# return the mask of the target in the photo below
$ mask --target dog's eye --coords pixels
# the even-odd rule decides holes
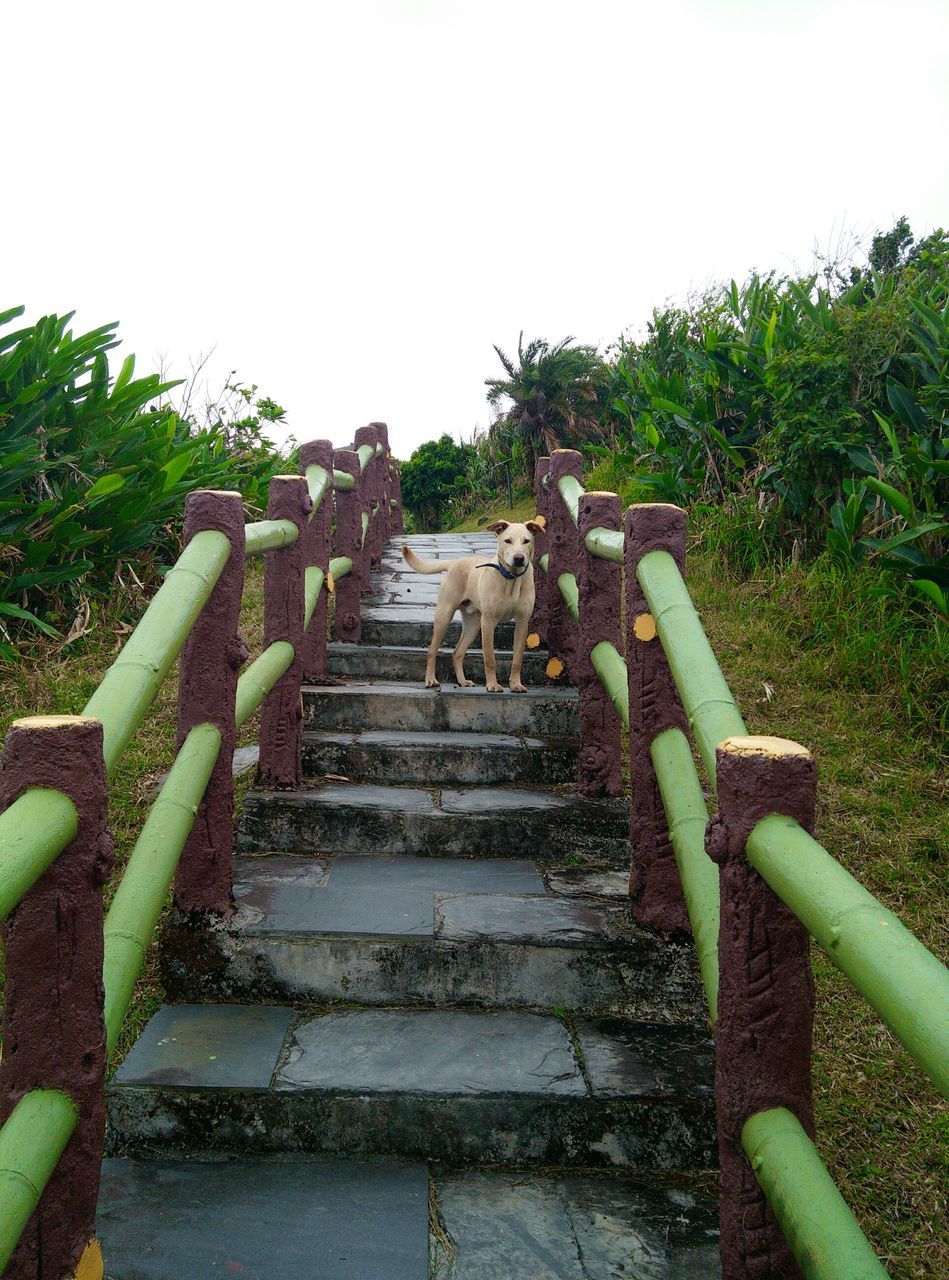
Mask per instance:
[[[513,540],[514,539],[508,538],[506,540],[505,538],[505,543],[509,545],[512,544]]]

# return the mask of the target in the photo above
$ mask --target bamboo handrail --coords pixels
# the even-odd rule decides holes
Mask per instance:
[[[0,1201],[4,1209],[0,1217],[0,1273],[5,1270],[23,1231],[78,1124],[78,1111],[74,1101],[58,1090],[36,1089],[26,1094],[18,1101],[0,1130]]]
[[[579,481],[573,475],[566,475],[559,478],[557,482],[557,488],[574,523],[578,525],[579,517],[579,505],[585,491]]]
[[[17,801],[0,815],[0,920],[4,919],[75,837],[78,830],[78,815],[72,800],[61,792],[45,788],[31,788],[22,794]]]
[[[298,530],[291,520],[263,520],[246,525],[245,531],[245,554],[248,558],[293,545],[298,538]]]
[[[330,479],[326,469],[316,464],[312,464],[306,468],[305,475],[307,481],[309,496],[312,504],[310,519],[314,516],[330,487]]]
[[[566,572],[559,575],[558,586],[562,597],[569,613],[575,623],[579,623],[579,596],[577,579],[574,574]]]
[[[237,683],[235,718],[238,729],[257,710],[266,696],[293,662],[295,654],[293,646],[285,641],[275,641],[258,656],[242,673]]]

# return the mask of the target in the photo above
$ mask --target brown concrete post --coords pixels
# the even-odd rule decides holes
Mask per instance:
[[[336,557],[349,557],[352,561],[352,571],[335,584],[335,611],[334,634],[338,641],[358,643],[361,637],[361,624],[362,556],[360,550],[361,528],[360,470],[358,457],[353,450],[337,450],[334,454],[334,468],[354,477],[354,487],[351,491],[338,490],[335,494],[336,528],[333,551]]]
[[[549,552],[549,538],[548,533],[550,496],[544,482],[549,472],[550,457],[541,457],[535,462],[534,481],[534,492],[536,513],[544,527],[544,532],[535,535],[534,570],[535,590],[535,606],[530,625],[530,633],[539,637],[542,642],[547,643],[549,577],[540,566],[540,559]]]
[[[623,648],[621,629],[622,572],[619,565],[593,555],[585,548],[583,540],[589,531],[598,527],[618,530],[621,522],[620,501],[616,494],[601,492],[586,493],[579,506],[579,535],[580,545],[578,587],[580,622],[573,681],[578,685],[580,705],[580,740],[578,791],[585,796],[616,795],[622,790],[621,721],[593,666],[590,655],[593,648],[602,641],[611,642],[621,653]]]
[[[190,493],[186,498],[184,535],[186,544],[201,530],[218,530],[226,535],[231,543],[231,554],[205,606],[194,625],[182,651],[179,676],[177,746],[181,746],[190,729],[202,723],[212,723],[222,735],[220,752],[176,871],[173,901],[178,910],[229,913],[232,907],[232,872],[234,789],[232,759],[236,740],[235,707],[238,672],[248,653],[237,631],[245,568],[245,528],[241,495],[235,492],[202,491]]]
[[[570,513],[557,488],[557,481],[564,476],[572,476],[582,482],[582,456],[578,451],[558,449],[551,452],[547,488],[549,499],[547,528],[549,565],[548,624],[547,646],[551,654],[560,660],[567,669],[568,678],[573,681],[573,667],[577,644],[577,627],[567,609],[559,589],[558,580],[562,573],[577,575],[579,566],[579,535]]]
[[[381,545],[378,541],[378,533],[382,494],[380,459],[373,456],[362,475],[362,509],[369,514],[369,522],[364,549],[366,576],[364,591],[368,588],[368,581],[370,570],[379,566]],[[361,445],[370,445],[374,451],[378,442],[378,434],[374,423],[356,429],[353,448],[357,450]],[[378,505],[378,510],[373,514],[373,506]]]
[[[390,453],[387,424],[382,422],[374,422],[369,425],[376,429],[377,438],[383,447],[383,453],[377,464],[379,473],[380,499],[379,523],[377,537],[378,559],[380,563],[385,546],[392,534],[391,525],[391,504]]]
[[[401,485],[401,471],[394,457],[391,462],[391,477],[390,506],[393,513],[391,531],[391,536],[398,537],[404,532],[404,511],[402,506]]]
[[[318,508],[310,513],[304,541],[305,566],[318,566],[324,572],[324,586],[319,595],[303,643],[303,676],[308,682],[321,683],[327,678],[326,658],[328,594],[325,582],[329,569],[330,545],[333,509],[333,447],[331,441],[319,440],[302,445],[300,452],[300,469],[303,476],[309,466],[316,465],[326,470],[328,477],[327,488]]]
[[[649,754],[652,739],[667,728],[677,727],[687,734],[688,726],[654,622],[635,573],[640,560],[647,552],[659,549],[670,552],[682,573],[685,562],[686,513],[676,506],[656,502],[630,506],[625,516],[625,575],[628,683],[632,864],[630,886],[633,913],[639,922],[667,932],[691,930],[658,783]]]
[[[287,670],[264,700],[261,713],[261,730],[258,782],[264,787],[293,787],[302,780],[301,738],[302,729],[303,621],[304,616],[305,534],[311,504],[305,479],[301,476],[276,476],[270,481],[267,519],[293,521],[300,534],[291,546],[267,553],[265,564],[264,594],[264,647],[278,641],[287,641],[294,647],[294,659]]]
[[[3,1056],[0,1065],[0,1123],[6,1120],[16,1103],[34,1088],[58,1089],[69,1095],[77,1105],[80,1120],[4,1272],[8,1280],[25,1280],[72,1275],[86,1250],[88,1262],[101,1257],[94,1233],[105,1126],[106,1039],[103,1012],[103,886],[114,864],[113,841],[107,825],[107,789],[101,721],[86,717],[44,716],[15,721],[6,735],[0,771],[0,812],[30,787],[56,788],[71,798],[79,817],[78,834],[9,916],[2,929],[7,973],[3,1013]]]
[[[724,1280],[751,1280],[763,1276],[791,1280],[801,1274],[742,1149],[740,1137],[744,1122],[759,1111],[781,1106],[793,1111],[810,1137],[814,1135],[810,1072],[814,999],[807,931],[747,861],[744,854],[746,839],[758,821],[775,812],[792,817],[808,830],[813,830],[817,769],[809,751],[793,742],[769,737],[733,737],[718,745],[716,760],[719,813],[707,826],[706,849],[720,867],[721,915],[719,941],[719,980],[715,1086],[720,1164],[721,1251]]]

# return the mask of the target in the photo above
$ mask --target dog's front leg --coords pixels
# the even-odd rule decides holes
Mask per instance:
[[[501,692],[502,689],[497,679],[496,661],[494,646],[494,634],[497,620],[482,613],[481,623],[482,645],[487,690],[491,692]]]
[[[526,688],[521,679],[522,664],[530,618],[529,614],[523,616],[519,614],[516,618],[514,631],[512,663],[509,682],[510,689],[514,692],[527,692]]]

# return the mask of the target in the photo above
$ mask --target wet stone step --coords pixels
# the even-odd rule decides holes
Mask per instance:
[[[357,684],[303,687],[304,729],[354,729],[531,734],[537,736],[574,736],[579,728],[579,706],[576,691],[571,688],[529,688],[525,693],[488,693],[483,685],[467,688],[446,684],[436,691],[414,684],[391,681],[380,681]]]
[[[331,774],[362,782],[453,784],[558,784],[571,782],[576,778],[578,746],[574,738],[541,738],[495,734],[385,730],[325,730],[305,733],[303,740],[303,768],[305,777],[316,778]]]
[[[434,607],[431,602],[427,607],[421,604],[389,604],[371,605],[362,610],[361,643],[368,645],[394,645],[427,646],[431,639]],[[495,630],[495,647],[510,649],[513,642],[513,622],[502,622]],[[456,643],[460,635],[460,622],[457,615],[446,632],[443,644],[449,648]]]
[[[425,1165],[385,1160],[358,1163],[324,1158],[304,1160],[178,1161],[107,1159],[103,1165],[96,1226],[110,1280],[177,1280],[234,1275],[253,1280],[427,1280],[429,1273],[429,1181]]]
[[[362,680],[403,681],[420,684],[424,683],[427,652],[424,646],[377,646],[334,642],[328,645],[328,669],[331,676]],[[522,673],[525,684],[545,685],[545,669],[549,654],[544,650],[525,650]],[[470,648],[465,659],[465,671],[468,679],[484,684],[483,655],[479,649]],[[455,684],[450,648],[439,650],[436,666],[436,676],[446,684]],[[497,667],[501,683],[507,683],[512,655],[509,650],[496,650]]]
[[[569,1030],[559,1018],[531,1013],[352,1008],[297,1015],[288,1007],[189,1004],[163,1007],[148,1024],[107,1090],[111,1154],[176,1154],[183,1151],[331,1153],[348,1157],[386,1155],[469,1164],[611,1165],[672,1170],[710,1168],[715,1148],[711,1044],[695,1029],[609,1019],[579,1020]]]
[[[702,996],[692,944],[666,941],[631,924],[624,895],[605,900],[549,893],[533,861],[402,857],[302,858],[298,856],[236,859],[235,868],[236,915],[208,930],[172,913],[166,921],[161,948],[162,978],[168,997],[177,1001],[252,1000],[299,1003],[345,999],[368,1005],[476,1005],[549,1011],[555,1007],[588,1014],[625,1013],[640,1020],[704,1025]]]
[[[633,1280],[719,1280],[721,1273],[718,1245],[717,1203],[692,1183],[676,1185],[591,1174],[540,1174],[479,1169],[434,1174],[435,1194],[442,1231],[433,1237],[433,1280]]]
[[[541,856],[547,859],[626,863],[629,855],[629,813],[626,798],[587,800],[552,790],[491,787],[428,788],[327,783],[288,791],[250,790],[245,797],[236,841],[238,853],[348,853],[357,854],[404,853],[438,857],[484,857]]]

